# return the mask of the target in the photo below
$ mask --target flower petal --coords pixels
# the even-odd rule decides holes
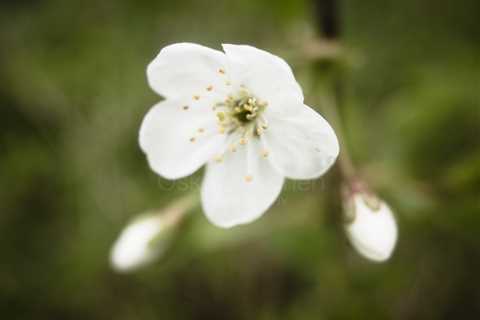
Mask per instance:
[[[147,66],[147,75],[148,81],[152,89],[163,96],[171,98],[185,96],[191,97],[195,95],[203,96],[219,90],[226,91],[224,71],[226,59],[224,52],[211,49],[200,45],[189,43],[178,43],[164,47],[153,61]]]
[[[222,162],[212,162],[208,164],[202,186],[202,205],[207,218],[214,224],[220,227],[228,228],[236,225],[248,223],[258,218],[271,206],[278,196],[282,188],[284,179],[270,164],[262,155],[261,143],[258,139],[250,141],[246,146],[238,145],[236,152],[227,151]]]
[[[267,52],[248,45],[242,45],[222,44],[223,48],[228,58],[228,68],[233,74],[232,78],[239,82],[260,99],[265,100],[272,106],[279,108],[282,107],[295,107],[304,102],[302,90],[295,78],[290,67],[284,60],[279,57]],[[290,104],[281,103],[286,100],[291,101],[294,103]],[[292,113],[295,109],[289,111]]]
[[[152,107],[143,120],[139,135],[139,142],[142,149],[146,154],[151,168],[160,175],[169,179],[175,179],[184,177],[193,173],[209,160],[224,144],[225,136],[218,133],[216,126],[214,113],[208,108],[192,103],[188,104],[179,100],[165,100]]]
[[[332,128],[324,118],[308,106],[304,105],[299,113],[289,118],[282,118],[269,113],[269,126],[262,136],[266,147],[270,150],[270,159],[275,168],[286,177],[294,179],[311,179],[319,177],[327,171],[334,162],[339,152],[339,146],[337,138]]]

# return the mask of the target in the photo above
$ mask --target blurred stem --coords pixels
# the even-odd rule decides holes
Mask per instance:
[[[342,67],[338,54],[329,58],[323,59],[319,58],[314,60],[313,64],[314,76],[314,90],[316,91],[320,106],[326,117],[334,129],[339,142],[340,149],[336,169],[333,173],[337,176],[331,182],[332,187],[328,189],[325,205],[330,221],[337,230],[338,235],[343,234],[343,225],[344,221],[343,214],[341,190],[345,182],[351,181],[355,175],[355,171],[345,142],[345,138],[341,118],[339,112],[339,106],[342,102],[343,94]],[[340,22],[339,3],[334,0],[314,0],[316,19],[316,25],[318,32],[318,37],[313,41],[319,44],[327,42],[339,48]],[[339,248],[338,253],[345,252]],[[338,242],[339,247],[341,242]]]
[[[339,101],[342,101],[342,90],[341,71],[339,67],[338,55],[324,61],[320,60],[315,62],[315,89],[319,91],[319,101],[323,111],[335,130],[340,144],[340,151],[338,159],[339,169],[342,178],[347,181],[351,181],[355,175],[355,170],[346,144],[342,122],[338,110]],[[316,18],[316,26],[320,35],[316,41],[318,43],[325,42],[325,39],[332,43],[338,44],[340,33],[339,1],[335,0],[315,0],[314,3]]]
[[[345,142],[344,133],[342,122],[338,110],[338,104],[337,102],[339,98],[335,96],[335,93],[331,94],[324,92],[321,93],[319,98],[321,107],[325,115],[328,119],[335,131],[338,139],[339,140],[340,150],[337,162],[339,167],[339,170],[343,179],[347,181],[354,179],[355,175],[355,169],[351,160],[349,152]]]
[[[170,203],[167,207],[162,208],[158,209],[153,212],[157,217],[157,218],[163,225],[162,230],[167,230],[158,233],[150,242],[151,245],[154,246],[159,242],[165,242],[165,232],[172,234],[175,229],[176,233],[178,237],[179,229],[182,226],[185,218],[189,212],[193,211],[196,206],[200,204],[200,198],[198,194],[197,190],[194,191],[179,198]]]
[[[314,3],[314,9],[318,32],[321,33],[323,37],[327,39],[336,40],[339,36],[340,32],[339,13],[339,1],[335,0],[315,0]]]
[[[177,225],[183,220],[187,213],[192,211],[196,206],[200,204],[200,200],[196,189],[195,191],[189,194],[183,196],[175,200],[169,204],[166,208],[162,208],[155,210],[155,214],[162,219],[164,224],[169,226],[172,225]]]

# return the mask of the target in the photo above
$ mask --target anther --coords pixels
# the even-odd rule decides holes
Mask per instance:
[[[198,131],[200,133],[202,133],[206,130],[203,128],[199,128]]]
[[[240,144],[242,145],[246,145],[248,141],[247,140],[246,138],[241,138],[239,141]]]
[[[266,158],[270,155],[269,154],[268,150],[264,150],[262,153],[262,157],[265,158]]]
[[[219,121],[222,122],[225,120],[225,113],[223,112],[217,112],[217,114],[216,114]]]
[[[213,86],[211,85],[210,85],[205,89],[208,91],[212,91],[213,90]]]
[[[192,137],[188,140],[191,140],[189,141],[193,143],[197,140],[196,139],[195,137]]]
[[[214,160],[218,163],[224,162],[223,161],[223,156],[221,155],[217,155],[219,156],[215,156]]]
[[[194,94],[193,99],[198,101],[200,98],[200,96],[199,95],[195,95]]]
[[[235,145],[232,144],[230,147],[230,151],[232,152],[236,152],[236,150],[237,150]]]
[[[244,178],[246,182],[251,182],[253,179],[254,178],[250,175],[246,175]]]
[[[225,70],[221,68],[217,71],[221,74],[225,74]]]
[[[188,107],[190,106],[186,105],[182,107],[183,110],[187,110],[190,108]]]

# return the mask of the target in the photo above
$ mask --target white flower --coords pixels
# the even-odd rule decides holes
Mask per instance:
[[[207,167],[201,191],[203,209],[210,221],[218,226],[229,227],[250,222],[261,216],[272,204],[279,195],[285,178],[300,179],[310,179],[320,177],[334,163],[339,151],[336,135],[328,123],[317,113],[303,103],[303,93],[287,63],[279,57],[253,47],[244,45],[222,45],[225,53],[195,44],[179,43],[164,47],[147,68],[147,75],[150,86],[166,99],[153,107],[144,118],[139,135],[140,146],[146,154],[151,168],[162,177],[176,179],[190,175],[206,163]]]
[[[350,196],[345,207],[347,220],[345,227],[348,238],[355,249],[363,256],[368,259],[379,262],[387,260],[391,255],[395,247],[397,239],[397,226],[392,211],[386,203],[367,193],[359,191]]]

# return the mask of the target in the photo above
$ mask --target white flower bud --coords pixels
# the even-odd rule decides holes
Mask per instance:
[[[177,230],[177,227],[187,211],[193,206],[194,202],[192,198],[185,198],[178,201],[173,205],[159,212],[148,213],[140,215],[124,228],[111,250],[110,259],[112,267],[119,272],[129,272],[146,265],[154,261],[158,258],[166,251],[173,236],[173,231]]]
[[[388,205],[384,202],[369,194],[365,191],[360,191],[349,195],[345,202],[345,215],[347,219],[345,226],[346,233],[352,245],[361,255],[370,260],[378,262],[386,261],[391,255],[395,247],[397,239],[397,225],[392,212]]]
[[[165,244],[161,241],[152,241],[163,231],[164,227],[161,217],[157,215],[144,215],[136,219],[123,230],[113,247],[111,253],[111,262],[114,269],[121,272],[131,271],[152,261],[162,253],[165,248]]]

